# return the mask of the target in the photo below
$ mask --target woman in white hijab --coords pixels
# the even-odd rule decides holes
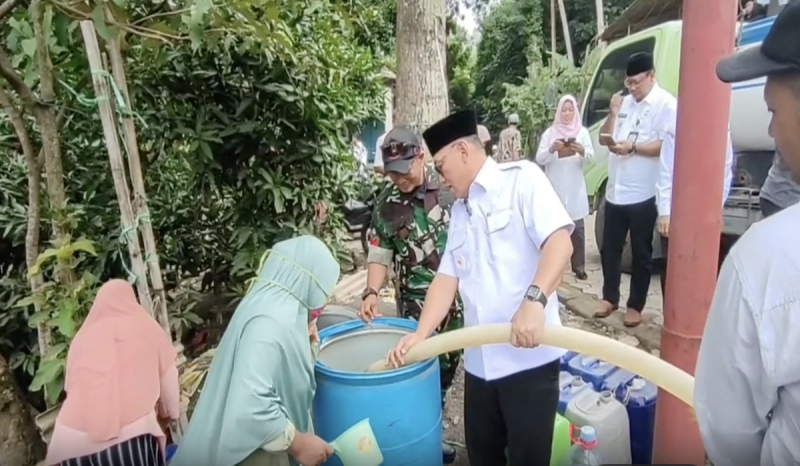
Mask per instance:
[[[585,230],[584,219],[589,213],[588,196],[583,172],[584,162],[595,155],[590,134],[580,121],[577,101],[572,95],[565,95],[560,99],[553,124],[543,133],[535,159],[536,163],[544,167],[545,173],[575,224],[575,228],[572,234],[573,252],[571,263],[572,270],[576,277],[582,280],[587,278],[585,270]]]

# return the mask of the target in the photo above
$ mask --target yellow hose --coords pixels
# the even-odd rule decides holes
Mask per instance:
[[[665,390],[693,408],[693,396],[694,378],[680,369],[648,353],[607,337],[582,330],[568,327],[546,327],[541,344],[562,348],[598,358],[613,364],[644,378]],[[496,324],[465,328],[441,334],[428,339],[411,348],[404,358],[406,365],[426,360],[448,352],[491,344],[510,343],[511,324]],[[392,370],[383,359],[370,365],[367,372],[379,372]]]

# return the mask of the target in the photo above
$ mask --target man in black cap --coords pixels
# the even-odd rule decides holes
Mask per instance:
[[[709,459],[713,464],[729,466],[762,465],[779,466],[800,463],[800,448],[798,442],[800,418],[800,286],[800,205],[796,204],[753,225],[733,246],[723,264],[706,324],[695,372],[696,379],[694,395],[695,413]],[[764,99],[772,115],[769,130],[795,181],[800,181],[800,2],[791,2],[778,16],[761,45],[743,50],[720,62],[716,68],[719,79],[727,83],[746,82],[766,76]]]
[[[550,182],[538,166],[528,160],[499,164],[488,156],[477,134],[476,116],[471,110],[453,114],[431,126],[423,135],[442,180],[458,199],[453,206],[447,246],[435,277],[427,293],[417,331],[403,338],[387,357],[389,363],[400,366],[409,348],[429,337],[446,315],[457,291],[463,299],[466,326],[511,323],[511,343],[465,349],[464,423],[469,461],[472,466],[549,466],[558,396],[559,362],[565,350],[539,345],[544,326],[560,326],[559,305],[555,291],[572,253],[571,234],[574,225]]]
[[[398,285],[397,308],[400,317],[419,321],[424,299],[445,251],[449,221],[449,212],[453,199],[446,188],[441,187],[435,170],[425,162],[422,141],[413,130],[404,126],[394,127],[385,137],[381,149],[385,172],[392,181],[379,196],[372,221],[371,238],[367,260],[368,264],[367,283],[363,293],[359,316],[367,323],[379,315],[378,293],[385,280],[390,266],[394,265]],[[461,356],[461,351],[440,355],[440,365],[442,406],[444,406],[447,390],[452,384]],[[440,332],[458,329],[463,326],[462,304],[456,296],[449,303],[449,313],[436,330]],[[454,462],[456,450],[448,444],[443,444],[443,456],[445,465]]]
[[[628,328],[641,324],[641,313],[646,303],[652,271],[653,235],[658,213],[656,203],[656,185],[659,174],[659,157],[665,129],[673,123],[677,105],[675,97],[659,86],[656,80],[652,54],[641,52],[631,56],[627,65],[625,85],[630,95],[616,94],[611,100],[609,114],[600,130],[600,143],[607,146],[610,152],[608,162],[608,179],[605,191],[606,198],[601,249],[601,262],[604,279],[601,306],[595,316],[601,318],[607,317],[619,307],[622,255],[627,236],[630,234],[632,256],[630,289],[624,323]]]

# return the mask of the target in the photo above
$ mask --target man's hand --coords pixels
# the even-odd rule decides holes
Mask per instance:
[[[511,343],[513,347],[533,348],[539,345],[544,331],[545,321],[545,311],[541,303],[525,299],[512,319],[511,338]]]
[[[623,101],[622,92],[620,91],[612,96],[610,101],[609,108],[610,113],[615,116],[619,114]]]
[[[405,364],[404,358],[408,351],[417,344],[425,340],[425,336],[417,332],[414,332],[403,337],[398,343],[396,347],[389,351],[386,357],[386,365],[391,367],[398,368]]]
[[[371,294],[362,301],[360,309],[358,315],[365,323],[370,324],[374,318],[381,317],[382,315],[379,311],[379,307],[378,296]]]
[[[658,232],[662,237],[668,238],[669,234],[670,216],[659,216],[657,224]]]
[[[631,154],[633,147],[633,143],[629,141],[621,141],[614,145],[609,148],[612,152],[620,156],[626,156]]]
[[[324,463],[333,453],[333,448],[326,442],[315,435],[306,433],[297,432],[291,445],[288,452],[296,462],[304,466],[318,466]]]

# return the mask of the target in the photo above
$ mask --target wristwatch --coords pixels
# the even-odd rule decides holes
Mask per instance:
[[[366,287],[363,291],[361,295],[361,297],[362,301],[366,299],[368,297],[372,295],[378,296],[378,291],[375,290],[369,287]]]
[[[531,285],[527,290],[525,294],[525,298],[527,301],[536,302],[540,303],[545,308],[548,302],[547,297],[540,287],[536,285]]]

